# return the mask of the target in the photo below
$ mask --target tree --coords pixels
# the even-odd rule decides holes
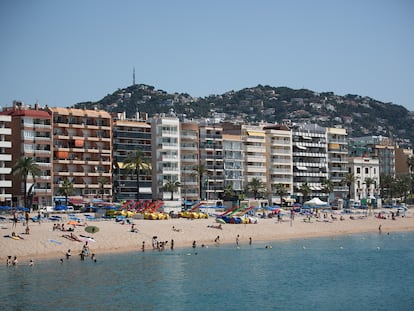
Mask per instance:
[[[356,179],[354,173],[348,173],[344,175],[343,182],[347,185],[348,189],[348,201],[351,197],[351,188],[354,183],[355,183]]]
[[[171,200],[173,200],[173,196],[174,192],[176,192],[181,185],[179,181],[176,181],[168,180],[164,183],[163,188],[163,190],[171,193]]]
[[[283,196],[287,195],[288,193],[288,192],[284,184],[279,183],[275,185],[275,192],[280,198],[280,202],[282,206],[283,203]]]
[[[228,201],[232,200],[235,194],[235,192],[232,185],[230,184],[229,184],[225,186],[223,190],[223,199],[227,201]]]
[[[142,170],[146,170],[150,168],[150,163],[148,159],[145,155],[141,150],[135,150],[134,152],[130,152],[127,157],[124,161],[124,164],[127,171],[127,174],[135,174],[136,178],[136,198],[137,202],[139,200],[140,188],[140,180],[141,172]]]
[[[192,176],[197,176],[198,178],[199,191],[199,195],[200,201],[202,198],[202,193],[203,187],[202,189],[203,178],[204,176],[207,172],[207,170],[203,164],[200,164],[195,167],[193,167],[193,171]]]
[[[393,197],[394,188],[395,188],[393,184],[395,183],[395,181],[394,177],[390,175],[384,175],[383,173],[380,177],[380,180],[381,196],[388,199]]]
[[[33,183],[35,183],[35,179],[40,173],[40,169],[33,158],[29,157],[22,157],[18,159],[18,160],[12,168],[11,173],[13,175],[19,175],[24,184],[24,204],[27,209],[28,201],[27,199],[28,197],[27,180],[29,175],[31,175],[34,181]]]
[[[105,192],[104,187],[107,181],[105,177],[100,177],[98,178],[99,190],[100,195],[101,193],[101,197],[102,199],[104,198],[104,194]]]
[[[371,195],[371,190],[370,192],[371,184],[372,186],[375,182],[375,180],[374,179],[370,177],[366,177],[364,181],[366,186],[366,192],[368,199]]]
[[[414,178],[414,156],[410,156],[409,158],[408,156],[407,162],[409,170],[410,177],[410,198],[412,201],[412,198],[414,190],[414,182],[413,184]]]
[[[68,196],[70,196],[73,192],[74,188],[73,187],[73,183],[67,178],[65,178],[60,185],[59,189],[58,190],[61,195],[65,196],[65,201],[67,206],[68,204]]]
[[[252,178],[252,179],[248,184],[248,189],[253,193],[255,201],[257,199],[258,193],[263,191],[265,187],[264,183],[258,178]]]
[[[299,190],[303,195],[303,202],[306,202],[308,198],[308,196],[311,192],[312,191],[310,187],[306,181],[305,183],[304,183],[300,186]]]
[[[329,179],[324,179],[322,182],[323,188],[323,192],[327,194],[329,200],[329,195],[333,192],[334,188],[334,186],[333,182]]]

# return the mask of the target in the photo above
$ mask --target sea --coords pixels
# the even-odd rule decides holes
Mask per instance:
[[[33,267],[22,261],[15,267],[8,267],[4,264],[0,265],[0,310],[243,310],[414,310],[414,232],[388,233],[381,234],[359,234],[344,236],[300,239],[263,243],[254,241],[250,244],[225,245],[158,251],[149,250],[118,254],[97,254],[96,262],[87,258],[83,262],[75,256],[69,260],[52,260],[36,261]]]

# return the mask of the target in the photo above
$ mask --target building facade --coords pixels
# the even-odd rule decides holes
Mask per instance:
[[[11,151],[12,145],[12,141],[11,136],[12,132],[11,125],[12,117],[9,115],[0,115],[0,205],[5,205],[12,206],[12,182],[10,178],[12,157]]]
[[[292,128],[293,165],[293,187],[294,195],[303,200],[306,200],[301,190],[302,184],[307,184],[311,191],[312,192],[307,195],[320,197],[328,195],[324,192],[324,180],[328,180],[328,161],[326,128],[321,127],[315,124],[303,124]]]
[[[116,115],[113,121],[113,159],[114,163],[113,180],[114,201],[124,201],[135,200],[137,197],[136,175],[129,171],[124,163],[125,159],[131,154],[138,150],[142,152],[145,159],[150,162],[152,158],[152,142],[151,125],[145,120],[140,119],[138,112],[133,119],[127,119],[125,113],[121,113]],[[152,199],[152,175],[149,168],[146,168],[144,173],[140,174],[139,187],[139,199]]]
[[[73,186],[73,191],[72,196],[82,198],[86,201],[91,201],[94,199],[100,199],[106,201],[112,201],[113,197],[112,192],[112,118],[108,112],[100,110],[89,110],[65,108],[50,108],[49,110],[52,117],[53,139],[53,195],[56,196],[62,195],[60,190],[65,180],[69,181]]]

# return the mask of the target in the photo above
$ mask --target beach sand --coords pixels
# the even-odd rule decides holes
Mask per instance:
[[[174,240],[174,248],[191,247],[194,240],[198,247],[215,245],[215,237],[220,236],[220,243],[232,243],[236,246],[236,238],[239,234],[239,241],[241,245],[249,243],[249,237],[254,242],[269,242],[277,240],[298,239],[312,237],[343,235],[370,232],[378,232],[381,224],[382,234],[399,231],[414,231],[414,214],[409,210],[404,217],[398,217],[394,220],[388,219],[378,219],[371,215],[360,219],[357,214],[355,220],[351,220],[349,215],[344,215],[345,220],[323,221],[323,217],[319,220],[312,218],[310,223],[304,222],[305,216],[296,215],[292,224],[288,217],[284,217],[283,221],[279,223],[276,218],[258,219],[258,224],[224,224],[221,229],[211,227],[211,225],[218,225],[213,217],[206,219],[185,219],[153,220],[131,219],[138,232],[131,232],[131,225],[109,220],[88,221],[88,225],[98,226],[99,231],[93,234],[86,232],[84,226],[76,226],[73,233],[78,237],[82,235],[93,238],[88,241],[91,253],[99,254],[117,252],[141,251],[142,242],[145,241],[146,251],[152,250],[152,237],[157,236],[157,241],[168,241],[165,248],[170,250],[171,240]],[[52,229],[55,222],[49,221],[38,223],[29,222],[30,235],[24,234],[25,228],[22,223],[17,223],[16,228],[12,228],[12,222],[0,222],[0,257],[5,265],[7,256],[17,256],[20,262],[42,259],[64,258],[67,250],[71,250],[72,258],[77,258],[85,242],[72,241],[62,236],[70,233]],[[24,239],[17,240],[3,236],[11,235],[13,231]],[[68,220],[65,215],[60,223],[64,223],[66,228],[73,227],[67,224]]]

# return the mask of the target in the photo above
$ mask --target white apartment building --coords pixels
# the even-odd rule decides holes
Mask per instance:
[[[167,182],[181,182],[181,171],[180,138],[180,123],[178,118],[173,115],[168,116],[164,115],[160,115],[151,119],[152,143],[152,187],[153,199],[171,200],[171,193],[163,190],[164,186]],[[181,187],[179,187],[173,194],[173,200],[181,200]]]
[[[271,202],[276,202],[280,204],[282,203],[280,198],[277,194],[276,187],[280,184],[284,186],[286,193],[283,199],[286,201],[290,199],[289,197],[293,192],[293,175],[292,136],[292,132],[287,126],[281,125],[270,125],[264,127],[266,137],[267,177],[267,189],[271,197]]]
[[[230,186],[233,190],[236,196],[242,193],[244,189],[245,185],[244,168],[244,158],[243,143],[240,135],[223,134],[223,150],[224,172],[224,183],[225,187]]]
[[[245,180],[246,184],[252,181],[253,177],[259,180],[265,185],[267,184],[267,169],[266,165],[267,161],[266,154],[266,140],[265,131],[263,130],[263,126],[243,125],[241,127],[241,134],[243,141],[244,145],[245,165]]]
[[[351,185],[350,198],[352,200],[363,203],[370,199],[374,199],[379,193],[379,182],[380,178],[379,159],[376,159],[368,157],[350,157],[349,160],[349,164],[350,172],[354,174],[355,178],[355,182]],[[368,186],[367,185],[367,178],[373,182]]]
[[[180,139],[181,161],[181,190],[182,196],[185,201],[196,201],[200,199],[200,188],[198,175],[197,175],[195,170],[199,165],[200,162],[199,157],[199,127],[197,123],[193,122],[182,122],[180,125]]]
[[[301,186],[306,183],[310,187],[311,193],[307,194],[310,196],[316,196],[320,197],[328,195],[323,192],[323,181],[328,179],[328,161],[326,128],[313,124],[303,124],[292,127],[292,134],[293,158],[293,180],[294,194],[298,197],[302,197],[302,200],[308,198],[303,198],[303,194],[300,190]]]
[[[12,145],[11,136],[12,133],[11,124],[12,117],[8,115],[0,115],[0,205],[11,205],[12,197],[11,189],[12,185],[12,181],[10,180],[9,176],[11,172],[11,168],[9,164],[12,160],[12,155],[5,151],[11,149]]]

